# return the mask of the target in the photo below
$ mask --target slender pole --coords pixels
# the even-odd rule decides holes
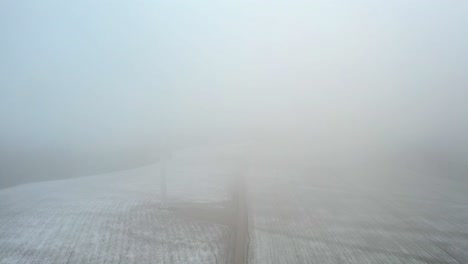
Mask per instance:
[[[168,144],[167,139],[168,141],[167,129],[165,120],[166,116],[166,110],[163,104],[162,106],[160,120],[161,129],[160,140],[161,155],[160,164],[160,186],[161,204],[161,208],[168,209],[167,200],[167,184],[166,180],[168,167],[169,151]]]
[[[160,164],[160,171],[161,185],[160,183],[161,190],[160,188],[161,194],[161,207],[163,208],[167,208],[167,185],[166,181],[168,161],[168,155],[167,150],[163,150],[163,151]]]

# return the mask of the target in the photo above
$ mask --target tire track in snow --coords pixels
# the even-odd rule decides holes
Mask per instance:
[[[243,163],[237,176],[236,181],[236,187],[234,196],[236,209],[235,235],[234,248],[234,264],[246,264],[247,262],[248,243],[249,239],[248,228],[248,216],[246,194],[246,188],[245,177],[248,171],[247,163]]]

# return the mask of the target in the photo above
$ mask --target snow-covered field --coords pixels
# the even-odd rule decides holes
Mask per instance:
[[[248,179],[249,228],[250,232],[249,264],[272,263],[284,264],[295,263],[353,263],[357,264],[370,263],[468,263],[468,191],[468,185],[459,179],[445,179],[441,177],[418,177],[407,174],[395,174],[389,173],[389,177],[376,175],[338,175],[324,171],[320,174],[315,171],[299,171],[293,168],[258,167],[252,166]]]
[[[233,242],[236,238],[236,202],[234,198],[238,182],[235,177],[241,167],[232,152],[192,149],[175,152],[168,164],[167,179],[168,209],[161,208],[159,164],[118,172],[58,181],[31,183],[0,191],[0,264],[11,263],[124,263],[232,263],[236,253]],[[349,174],[330,170],[284,166],[274,163],[269,164],[251,160],[248,172],[244,177],[248,215],[248,239],[247,251],[249,264],[344,263],[397,263],[460,264],[468,261],[468,180],[461,179],[413,174],[409,171],[382,168],[374,174],[367,172]]]
[[[160,181],[158,164],[125,171],[65,180],[33,183],[0,190],[0,263],[4,264],[35,263],[165,263],[229,263],[231,256],[232,226],[225,222],[223,216],[229,216],[229,203],[232,198],[232,179],[229,165],[210,161],[212,157],[182,152],[171,159],[168,168],[167,184],[169,201],[169,209],[160,209]],[[215,212],[217,217],[205,217],[201,218],[186,212],[178,212],[179,205],[185,208],[192,207],[203,212]]]

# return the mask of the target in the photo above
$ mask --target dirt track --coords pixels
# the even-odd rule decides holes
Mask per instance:
[[[235,232],[234,257],[234,264],[243,264],[247,263],[247,256],[249,235],[248,228],[248,213],[246,195],[246,191],[245,176],[247,172],[247,168],[243,168],[243,169],[239,174],[237,178],[236,190],[235,195],[236,215]]]

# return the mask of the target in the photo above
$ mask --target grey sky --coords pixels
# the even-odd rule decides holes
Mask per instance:
[[[426,137],[463,137],[468,117],[465,101],[467,97],[468,31],[468,4],[464,1],[420,0],[402,1],[199,1],[17,1],[8,0],[0,2],[0,144],[3,148],[97,148],[101,149],[157,143],[161,122],[165,124],[177,140],[200,136],[251,135],[275,134],[288,136],[299,134],[311,139],[334,135],[339,138],[346,134],[365,141],[386,136],[407,139]]]

